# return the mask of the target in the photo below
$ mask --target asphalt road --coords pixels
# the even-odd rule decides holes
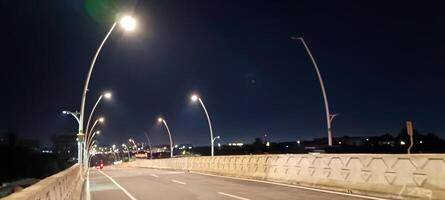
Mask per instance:
[[[142,200],[146,199],[157,200],[258,200],[341,200],[366,199],[360,197],[329,193],[279,185],[220,177],[184,172],[160,170],[141,168],[106,168],[102,170],[90,170],[89,175],[90,198],[93,200]]]

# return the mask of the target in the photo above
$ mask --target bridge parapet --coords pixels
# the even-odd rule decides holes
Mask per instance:
[[[163,169],[185,170],[245,178],[270,181],[319,188],[351,193],[398,199],[445,199],[445,154],[413,154],[409,155],[399,154],[287,154],[285,155],[255,155],[233,156],[198,157],[146,160],[140,160],[127,164],[132,167],[145,167]]]
[[[69,168],[56,174],[46,178],[33,185],[26,188],[19,192],[14,193],[2,199],[3,200],[63,200],[77,200],[81,199],[83,180],[81,169],[78,164],[77,164]]]

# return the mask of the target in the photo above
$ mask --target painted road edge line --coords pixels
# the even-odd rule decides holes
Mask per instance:
[[[90,200],[91,199],[90,188],[90,183],[89,178],[90,180],[90,176],[89,174],[90,170],[88,168],[87,175],[86,186],[87,190],[86,191],[86,200]]]
[[[218,192],[218,194],[230,197],[237,199],[244,200],[250,200],[250,199],[234,195],[233,195],[226,193],[222,192]]]
[[[114,179],[103,172],[101,171],[103,170],[97,170],[109,179],[120,189],[132,200],[138,200],[135,197],[130,194],[127,190],[117,183]]]
[[[171,180],[171,181],[176,183],[185,185],[187,183],[179,181],[175,180]]]
[[[308,190],[320,192],[335,194],[346,196],[356,197],[361,198],[375,200],[388,200],[388,199],[376,197],[362,195],[356,194],[352,194],[327,190],[320,189],[307,187],[303,186],[292,185],[281,183],[266,181],[260,180],[250,179],[235,177],[224,176],[211,174],[204,173],[192,171],[189,172],[189,173],[202,175],[209,176],[224,178],[238,180],[242,180],[246,181],[264,183],[282,186],[295,188]]]
[[[150,174],[150,176],[158,178],[159,176],[155,174]]]

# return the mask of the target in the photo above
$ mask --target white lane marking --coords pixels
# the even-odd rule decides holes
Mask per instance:
[[[159,177],[159,176],[155,174],[151,174],[149,175],[157,178]]]
[[[101,171],[103,170],[96,170],[98,171],[108,178],[109,179],[120,189],[132,200],[138,200],[135,197],[130,194],[127,190],[117,183],[114,179],[103,172]]]
[[[237,199],[244,200],[250,200],[250,199],[238,196],[225,193],[221,192],[218,192],[218,194],[230,197]]]
[[[228,179],[241,180],[246,181],[263,183],[277,185],[282,186],[295,188],[320,192],[335,194],[346,196],[356,197],[365,199],[378,200],[388,200],[388,199],[376,197],[360,195],[358,194],[351,194],[340,192],[333,191],[306,187],[302,186],[292,185],[281,183],[272,182],[259,180],[249,179],[234,177],[223,176],[210,174],[203,173],[191,171],[189,172],[193,174],[198,174],[202,175],[209,176],[224,178]]]
[[[185,185],[187,183],[179,181],[175,180],[171,180],[171,181],[176,183]]]

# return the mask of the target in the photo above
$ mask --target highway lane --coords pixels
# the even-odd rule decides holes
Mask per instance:
[[[318,200],[350,200],[367,199],[358,197],[309,190],[266,183],[256,182],[226,178],[177,171],[173,171],[139,168],[106,168],[103,170],[91,170],[89,182],[91,195],[91,200],[123,200],[127,199],[134,200],[154,199],[159,200],[242,200],[307,200],[311,199]]]

